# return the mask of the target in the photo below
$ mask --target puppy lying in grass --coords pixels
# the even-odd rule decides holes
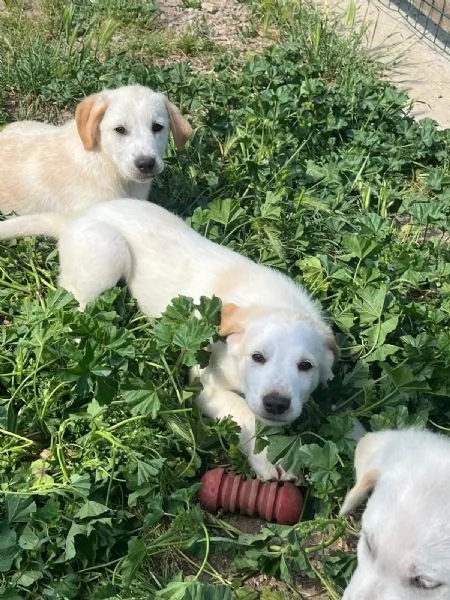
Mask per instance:
[[[256,263],[199,235],[180,219],[157,205],[130,199],[122,199],[95,205],[82,214],[71,216],[55,213],[43,213],[12,218],[0,223],[0,239],[31,235],[49,235],[59,239],[60,267],[60,285],[74,294],[82,309],[102,292],[124,278],[143,311],[152,318],[159,316],[175,296],[182,295],[189,296],[198,301],[201,296],[218,296],[223,303],[220,333],[227,340],[213,345],[210,365],[200,373],[204,388],[198,400],[204,413],[214,419],[231,415],[241,428],[240,441],[257,475],[263,479],[293,478],[293,474],[288,474],[268,461],[265,453],[254,454],[255,416],[266,422],[280,425],[289,423],[300,416],[304,404],[315,388],[332,377],[332,367],[338,350],[331,330],[303,289],[281,273]]]
[[[34,121],[22,121],[10,124],[0,132],[0,212],[21,214],[47,211],[74,212],[85,208],[93,203],[129,196],[139,199],[147,199],[153,177],[162,172],[170,129],[178,149],[182,149],[193,131],[178,109],[163,95],[138,84],[104,91],[86,98],[77,106],[75,119],[59,127]]]
[[[363,513],[361,535],[358,546],[358,566],[343,596],[343,600],[450,600],[450,438],[424,431],[405,430],[401,431],[386,431],[367,434],[358,444],[355,457],[356,484],[348,494],[341,509],[341,514],[347,514],[360,504],[371,490],[371,496]]]

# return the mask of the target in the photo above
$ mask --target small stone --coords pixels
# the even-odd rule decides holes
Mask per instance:
[[[218,6],[211,2],[203,2],[202,5],[202,9],[206,12],[213,14],[218,12],[219,8]]]

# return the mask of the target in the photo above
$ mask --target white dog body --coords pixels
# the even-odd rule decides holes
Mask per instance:
[[[77,106],[76,118],[61,126],[31,121],[22,121],[10,124],[0,132],[0,211],[5,214],[15,212],[19,214],[52,211],[73,213],[95,203],[128,196],[139,199],[147,199],[153,177],[162,172],[170,129],[173,134],[178,148],[181,149],[193,130],[174,105],[163,95],[143,86],[135,85],[104,91],[86,98]]]
[[[180,219],[159,206],[129,199],[122,199],[94,206],[77,217],[47,213],[12,218],[0,224],[0,239],[28,235],[47,234],[59,238],[60,266],[60,284],[75,295],[82,308],[123,277],[143,311],[150,316],[158,317],[174,297],[184,294],[197,300],[202,296],[218,296],[223,303],[220,332],[228,341],[214,344],[210,365],[200,373],[204,389],[199,398],[203,411],[212,418],[220,418],[231,414],[241,427],[241,441],[257,474],[264,479],[279,477],[279,471],[267,461],[265,453],[253,455],[255,417],[277,424],[289,423],[300,415],[305,401],[318,384],[332,377],[332,367],[337,350],[332,332],[302,288],[279,272],[256,263],[199,235]]]
[[[405,430],[401,431],[389,431],[367,434],[358,444],[355,459],[357,482],[345,500],[340,514],[346,514],[362,502],[369,492],[373,490],[363,514],[361,536],[358,545],[358,566],[343,596],[343,600],[450,600],[450,439],[427,431]]]

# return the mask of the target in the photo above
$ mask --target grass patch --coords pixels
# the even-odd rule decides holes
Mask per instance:
[[[71,3],[54,0],[39,3],[31,10],[21,3],[12,3],[9,10],[2,12],[2,31],[0,37],[0,124],[10,118],[37,118],[58,121],[64,108],[73,108],[81,98],[100,89],[149,79],[153,61],[176,55],[185,57],[206,55],[210,61],[215,49],[205,22],[200,20],[176,34],[158,27],[158,9],[152,1],[136,3],[119,0],[112,2],[81,0]],[[1,105],[9,107],[8,113],[2,112]]]
[[[176,299],[160,320],[146,321],[124,289],[110,290],[80,315],[71,296],[56,288],[57,258],[53,242],[26,240],[1,244],[0,267],[0,587],[4,598],[175,599],[299,598],[304,577],[323,589],[323,597],[337,599],[354,566],[354,557],[337,543],[354,531],[351,522],[335,517],[353,474],[352,419],[357,416],[369,430],[415,424],[441,430],[447,429],[450,366],[449,296],[450,249],[438,231],[448,231],[449,135],[429,120],[417,122],[408,116],[409,98],[375,76],[378,68],[361,53],[358,31],[338,36],[336,24],[299,3],[267,1],[250,4],[255,26],[263,26],[278,42],[247,62],[227,51],[215,59],[214,75],[198,75],[183,61],[155,68],[128,50],[112,53],[113,35],[99,35],[113,14],[101,10],[80,19],[75,5],[59,17],[47,7],[33,20],[21,10],[7,13],[0,62],[1,116],[6,120],[25,112],[53,118],[74,104],[81,95],[102,87],[138,82],[163,90],[189,115],[197,130],[186,152],[169,155],[167,168],[155,186],[153,198],[191,221],[192,226],[209,237],[266,264],[277,267],[305,284],[333,321],[343,354],[330,387],[318,390],[291,431],[260,427],[260,432],[270,439],[269,454],[281,458],[285,467],[304,470],[306,502],[303,522],[290,528],[266,524],[258,534],[243,533],[221,518],[204,515],[195,499],[202,471],[219,464],[250,474],[238,447],[236,426],[229,420],[213,424],[201,418],[191,401],[197,389],[188,382],[187,369],[193,362],[207,360],[205,349],[217,323],[218,303],[205,299],[198,308],[188,299]],[[276,578],[282,587],[261,591],[246,580],[256,574]],[[216,565],[221,554],[227,558],[223,569]],[[43,42],[60,39],[56,49]],[[118,2],[115,9],[136,6]]]

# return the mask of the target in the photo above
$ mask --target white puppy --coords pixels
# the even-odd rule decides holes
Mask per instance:
[[[241,441],[257,474],[264,479],[290,477],[268,462],[265,453],[254,455],[255,416],[270,423],[285,425],[300,416],[305,401],[320,382],[325,382],[332,377],[332,366],[338,351],[331,330],[303,289],[279,272],[255,263],[244,257],[199,235],[180,219],[159,206],[130,199],[123,199],[93,206],[84,213],[74,217],[58,214],[45,213],[12,218],[0,224],[0,240],[18,236],[46,234],[59,238],[60,266],[60,284],[75,295],[81,308],[123,277],[143,311],[150,316],[159,316],[176,295],[187,295],[197,300],[202,296],[217,296],[223,300],[223,308],[220,333],[228,341],[214,344],[210,365],[200,373],[204,389],[198,399],[203,411],[212,418],[219,418],[231,415],[241,427]]]
[[[371,490],[373,491],[363,515],[361,536],[358,545],[358,566],[343,596],[343,600],[450,600],[450,439],[425,431],[405,430],[373,433],[365,435],[358,444],[355,459],[357,485],[348,493],[340,513],[346,514],[360,504]]]
[[[86,98],[77,106],[75,119],[59,127],[29,120],[13,123],[0,132],[0,212],[5,214],[13,212],[18,214],[49,211],[74,212],[85,208],[93,203],[129,196],[145,200],[150,190],[152,178],[162,172],[170,129],[174,137],[177,148],[181,149],[193,131],[176,107],[162,94],[140,85],[134,85],[100,92]]]

